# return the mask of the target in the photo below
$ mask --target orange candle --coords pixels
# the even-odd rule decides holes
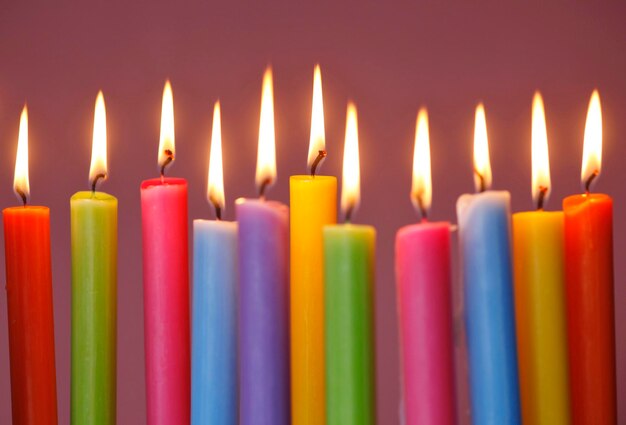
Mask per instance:
[[[24,205],[5,209],[3,213],[5,237],[6,280],[11,382],[12,415],[14,424],[57,424],[57,411],[52,286],[50,254],[50,235],[49,208],[39,206],[26,205],[29,193],[28,168],[28,125],[27,110],[25,106],[21,115],[14,183],[14,190]]]
[[[566,290],[572,419],[574,425],[600,425],[617,423],[616,394],[615,342],[613,284],[612,201],[608,195],[589,193],[590,183],[600,174],[602,134],[600,99],[596,90],[592,95],[586,122],[582,172],[581,177],[587,193],[568,197],[563,201],[566,269]]]

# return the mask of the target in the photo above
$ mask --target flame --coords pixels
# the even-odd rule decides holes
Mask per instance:
[[[415,207],[421,214],[425,214],[431,205],[432,197],[432,188],[431,167],[430,146],[428,120],[428,114],[426,108],[422,108],[418,113],[416,127],[415,142],[413,162],[413,180],[411,194],[411,198]]]
[[[477,191],[487,190],[491,186],[492,180],[487,131],[485,109],[481,102],[476,108],[475,117],[474,140],[474,149],[473,153],[474,167],[474,176],[475,186]]]
[[[208,182],[207,197],[210,203],[216,206],[216,208],[224,209],[225,205],[224,187],[223,180],[222,149],[221,122],[220,103],[218,100],[214,106],[212,132],[209,163],[208,176]]]
[[[162,169],[175,159],[175,142],[174,119],[173,94],[171,85],[169,80],[167,80],[164,87],[162,102],[161,119],[160,136],[158,156],[158,161],[159,167]]]
[[[104,99],[102,91],[99,91],[96,99],[94,113],[94,120],[91,162],[89,176],[90,182],[94,182],[100,178],[106,178],[107,174],[107,140],[106,117],[106,112]]]
[[[316,64],[314,71],[313,91],[311,124],[309,150],[308,155],[308,167],[310,168],[318,157],[320,151],[325,151],[325,129],[324,120],[323,99],[321,73],[320,66]]]
[[[533,200],[539,204],[540,208],[544,202],[548,199],[551,191],[551,186],[549,154],[545,114],[543,101],[540,92],[534,94],[532,109],[532,133],[531,140],[532,162],[532,194]]]
[[[272,184],[276,178],[276,159],[275,138],[274,117],[273,94],[272,71],[271,67],[268,67],[265,72],[263,80],[260,121],[257,160],[256,179],[256,184],[261,192],[263,188]]]
[[[341,206],[342,211],[349,220],[351,214],[357,209],[360,201],[360,168],[358,138],[358,130],[357,111],[355,106],[352,102],[348,103],[343,162],[343,172],[342,183]]]
[[[587,114],[584,136],[583,159],[582,164],[581,179],[584,185],[588,190],[589,183],[600,174],[602,158],[602,118],[600,98],[597,90],[594,90],[591,96]]]
[[[28,115],[27,106],[25,105],[22,111],[20,119],[18,141],[14,177],[14,191],[19,198],[25,203],[30,193],[28,162]]]

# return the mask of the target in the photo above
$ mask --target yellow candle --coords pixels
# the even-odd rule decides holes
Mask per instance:
[[[290,177],[291,282],[290,299],[292,425],[325,424],[325,364],[324,331],[324,282],[323,239],[322,230],[323,226],[336,223],[337,182],[335,177],[315,175],[314,170],[325,155],[324,146],[324,131],[320,67],[315,67],[313,107],[309,156],[311,175],[295,176]]]
[[[564,254],[563,229],[564,217],[562,212],[544,212],[542,208],[550,189],[547,143],[543,105],[540,96],[536,93],[533,108],[533,195],[539,206],[537,211],[513,214],[513,242],[515,301],[522,419],[525,425],[566,425],[570,423],[570,406],[568,384],[567,339],[564,282]]]

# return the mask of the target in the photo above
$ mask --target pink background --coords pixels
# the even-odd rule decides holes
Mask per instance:
[[[450,2],[416,1],[410,6],[393,6],[371,1],[337,2],[175,2],[155,1],[41,2],[5,1],[0,8],[0,147],[0,206],[17,204],[11,189],[19,114],[24,101],[29,102],[32,203],[51,206],[56,344],[60,424],[69,422],[70,309],[69,198],[73,192],[87,189],[94,99],[99,88],[104,90],[108,113],[110,179],[101,188],[119,197],[119,242],[118,419],[121,424],[145,423],[139,183],[158,174],[156,164],[161,94],[165,78],[171,78],[174,90],[178,156],[170,174],[189,179],[190,219],[213,215],[204,197],[212,103],[218,98],[222,100],[227,218],[232,219],[234,198],[254,195],[254,173],[262,72],[268,62],[274,66],[279,181],[268,196],[288,201],[288,175],[305,172],[308,139],[313,64],[322,63],[329,157],[322,172],[340,176],[346,101],[351,97],[359,108],[363,199],[355,221],[374,224],[378,229],[377,334],[378,413],[381,424],[398,423],[399,381],[393,250],[395,230],[417,219],[409,200],[415,116],[420,104],[430,107],[434,192],[433,218],[455,221],[454,205],[459,194],[472,190],[471,155],[473,108],[481,98],[486,103],[495,188],[512,190],[514,211],[530,209],[530,118],[533,90],[542,89],[546,105],[554,190],[547,208],[558,209],[563,196],[580,191],[579,177],[584,121],[589,96],[594,86],[600,89],[604,114],[604,169],[595,189],[614,195],[620,423],[626,423],[626,312],[619,303],[626,295],[623,253],[626,249],[624,139],[626,132],[626,8],[615,3],[533,2]],[[0,294],[0,423],[10,423],[10,393],[5,291]]]

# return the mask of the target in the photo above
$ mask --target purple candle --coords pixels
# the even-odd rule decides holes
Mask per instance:
[[[237,200],[236,213],[239,226],[238,240],[239,260],[239,341],[240,365],[240,425],[256,424],[278,425],[289,423],[289,407],[288,272],[289,245],[288,230],[288,208],[282,203],[258,200]]]

